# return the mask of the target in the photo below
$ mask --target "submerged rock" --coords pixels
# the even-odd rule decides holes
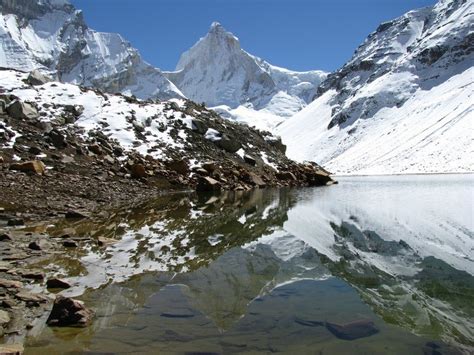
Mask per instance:
[[[22,344],[2,344],[4,345],[0,345],[0,354],[3,355],[22,355],[24,351],[24,348]]]
[[[64,280],[56,278],[52,278],[47,281],[47,288],[60,289],[67,289],[71,287],[71,284],[68,282]]]
[[[375,326],[374,322],[367,320],[359,320],[344,324],[339,324],[326,322],[326,328],[334,335],[339,339],[348,340],[353,340],[370,336],[378,333],[379,331]]]
[[[294,321],[300,325],[314,327],[320,326],[324,326],[335,336],[340,339],[347,340],[355,340],[361,338],[368,337],[378,333],[379,329],[375,327],[375,325],[373,321],[365,319],[355,321],[343,324],[340,324],[328,322],[317,321],[298,319],[298,318]]]
[[[72,327],[86,327],[91,324],[94,315],[93,311],[85,307],[84,303],[81,301],[59,295],[55,301],[50,315],[47,320],[47,324],[50,326],[59,327],[63,327],[67,326]]]

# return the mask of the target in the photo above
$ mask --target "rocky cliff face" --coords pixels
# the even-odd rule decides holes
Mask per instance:
[[[411,11],[399,18],[381,24],[357,49],[352,59],[336,72],[329,75],[327,79],[318,89],[317,97],[332,89],[337,90],[338,94],[333,100],[334,105],[329,129],[334,125],[349,125],[356,120],[371,117],[383,107],[401,106],[418,89],[427,90],[472,66],[472,53],[474,49],[474,35],[472,28],[474,8],[472,2],[464,0],[441,0],[435,6]],[[384,85],[377,88],[379,90],[367,90],[383,81]],[[389,85],[389,81],[396,81],[395,85]],[[356,95],[364,91],[364,95]]]
[[[140,98],[160,98],[165,99],[182,96],[181,92],[163,76],[160,70],[153,67],[144,61],[133,47],[118,34],[96,32],[88,27],[83,18],[82,12],[77,10],[66,0],[0,0],[0,66],[26,71],[40,69],[56,76],[59,80],[85,86],[92,86],[112,93],[117,92],[132,94]]]
[[[189,50],[181,56],[175,72],[166,73],[167,77],[178,86],[188,98],[198,102],[205,102],[208,107],[225,106],[228,111],[243,106],[254,111],[263,110],[278,117],[288,117],[300,110],[311,100],[317,87],[327,74],[321,71],[296,72],[274,66],[248,53],[241,48],[239,40],[231,33],[226,31],[222,25],[216,22],[212,24],[208,34],[202,38]],[[233,119],[237,112],[228,113]]]
[[[472,109],[474,46],[474,7],[472,1],[456,0],[441,0],[434,6],[411,11],[396,19],[382,24],[359,46],[351,60],[340,69],[332,74],[319,86],[314,102],[277,129],[288,145],[290,157],[303,160],[317,160],[333,171],[346,174],[374,174],[469,171],[473,170],[470,145],[472,140],[467,129]]]

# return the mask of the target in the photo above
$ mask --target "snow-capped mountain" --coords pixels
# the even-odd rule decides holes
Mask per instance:
[[[298,160],[317,160],[332,172],[346,174],[379,174],[433,172],[455,172],[474,171],[473,143],[474,41],[474,3],[469,0],[441,0],[434,6],[411,11],[392,21],[381,24],[359,47],[350,61],[326,79],[319,87],[314,102],[276,129],[288,146],[288,155]]]
[[[134,48],[118,34],[96,32],[86,25],[81,11],[77,10],[66,0],[0,0],[0,66],[25,71],[39,69],[55,76],[63,82],[95,87],[111,93],[118,92],[135,95],[140,98],[175,98],[184,96],[158,69],[145,62]]]
[[[274,66],[257,57],[253,56],[242,49],[239,40],[231,33],[226,31],[221,24],[214,22],[206,36],[202,38],[189,50],[182,54],[175,71],[165,73],[170,80],[189,98],[198,102],[205,102],[207,106],[212,107],[221,114],[233,119],[242,120],[251,125],[255,125],[262,128],[270,128],[281,122],[283,117],[288,117],[299,111],[311,101],[318,85],[326,78],[327,73],[320,71],[296,72]]]

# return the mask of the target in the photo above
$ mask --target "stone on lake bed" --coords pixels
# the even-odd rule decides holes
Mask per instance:
[[[1,345],[0,346],[0,354],[3,355],[19,355],[23,354],[24,350],[24,348],[22,344],[3,344]]]
[[[63,289],[67,289],[71,287],[71,284],[68,282],[62,279],[57,278],[54,278],[47,280],[47,288]]]
[[[42,239],[35,241],[29,243],[28,248],[34,250],[39,251],[48,249],[50,246],[50,245],[46,240]]]
[[[326,322],[326,328],[334,335],[339,339],[348,340],[353,340],[370,336],[378,333],[379,331],[375,326],[374,322],[369,320],[359,320],[344,324],[339,324]]]
[[[324,326],[335,336],[339,339],[346,340],[355,340],[361,338],[368,337],[376,334],[380,331],[375,325],[373,321],[366,319],[358,320],[351,322],[343,324],[339,324],[335,323],[318,321],[306,320],[296,318],[295,322],[301,325],[314,327],[317,326]]]
[[[77,300],[59,295],[55,300],[52,311],[47,320],[47,325],[55,327],[86,327],[91,324],[94,314],[94,312],[86,307],[82,301]]]

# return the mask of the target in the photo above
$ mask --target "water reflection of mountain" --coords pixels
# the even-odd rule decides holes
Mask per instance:
[[[74,280],[102,290],[85,292],[84,298],[95,305],[100,316],[94,331],[127,324],[154,305],[156,299],[163,309],[171,308],[162,318],[198,317],[206,327],[228,332],[246,320],[255,318],[249,310],[259,306],[257,301],[298,280],[323,280],[332,275],[344,280],[357,289],[360,296],[386,323],[400,326],[417,334],[468,347],[474,346],[473,324],[474,292],[471,221],[447,208],[432,208],[438,198],[446,206],[451,206],[454,198],[459,209],[471,208],[463,190],[471,183],[427,181],[428,190],[435,192],[435,197],[429,196],[421,181],[394,181],[384,184],[358,185],[350,181],[346,186],[343,181],[341,185],[329,189],[267,190],[211,196],[181,195],[169,196],[135,210],[116,212],[100,221],[81,222],[71,227],[76,235],[103,236],[118,239],[117,243],[102,249],[92,244],[82,258],[82,270]],[[181,306],[173,308],[173,298],[188,300]],[[81,287],[72,292],[82,292]]]
[[[66,233],[82,241],[85,247],[47,263],[46,268],[74,276],[69,280],[77,285],[69,294],[81,294],[85,288],[97,288],[108,283],[124,281],[134,275],[149,271],[161,271],[186,272],[206,265],[231,248],[243,245],[281,228],[287,219],[287,212],[295,203],[294,196],[287,190],[257,190],[250,192],[230,192],[217,195],[185,195],[181,194],[171,195],[132,209],[109,212],[101,218],[58,225],[48,231],[52,234],[60,236]],[[106,238],[106,247],[97,245],[98,238]]]

